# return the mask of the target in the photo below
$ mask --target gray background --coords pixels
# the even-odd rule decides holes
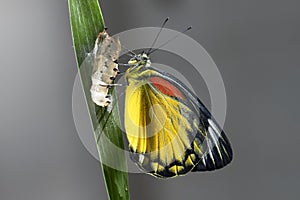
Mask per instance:
[[[170,16],[172,20],[167,27],[177,30],[181,30],[188,25],[193,25],[193,30],[188,34],[204,46],[218,66],[224,80],[228,101],[228,109],[225,128],[234,148],[234,162],[222,170],[212,173],[193,173],[183,177],[165,181],[159,180],[147,175],[130,174],[130,192],[133,200],[142,199],[226,199],[299,199],[300,160],[298,147],[299,141],[299,112],[300,38],[300,2],[295,0],[244,0],[234,1],[212,0],[192,0],[118,1],[103,0],[101,4],[106,23],[111,33],[116,33],[127,29],[146,26],[159,26],[165,17]],[[76,132],[72,116],[72,87],[77,71],[72,46],[68,15],[67,1],[57,0],[50,1],[29,0],[25,1],[0,1],[0,23],[1,27],[0,48],[1,67],[0,82],[1,99],[0,110],[0,200],[58,200],[107,199],[98,161],[91,156],[82,144]]]

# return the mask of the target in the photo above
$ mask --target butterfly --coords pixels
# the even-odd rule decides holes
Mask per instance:
[[[211,114],[198,97],[179,80],[170,74],[161,71],[151,66],[151,62],[148,54],[142,53],[131,58],[128,63],[130,67],[126,70],[125,77],[127,84],[125,99],[125,105],[124,120],[127,138],[131,155],[131,159],[138,165],[140,169],[158,178],[169,178],[184,175],[189,172],[193,171],[209,171],[221,168],[231,162],[233,155],[231,146],[229,141],[225,134]]]

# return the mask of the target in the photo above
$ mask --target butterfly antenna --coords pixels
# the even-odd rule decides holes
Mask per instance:
[[[132,55],[129,56],[133,57],[138,55],[131,50],[127,48],[122,44],[122,48],[126,50],[128,52],[132,54]]]
[[[155,38],[152,44],[150,49],[148,50],[147,55],[150,53],[158,38],[163,28],[169,19],[169,17],[167,17],[160,28],[160,29]]]
[[[156,51],[162,47],[166,45],[170,42],[178,37],[182,34],[187,32],[188,31],[192,29],[192,27],[190,26],[183,31],[177,34],[173,37],[168,40],[164,43],[162,44],[157,48],[152,50],[153,51],[148,51],[148,55],[149,55]]]

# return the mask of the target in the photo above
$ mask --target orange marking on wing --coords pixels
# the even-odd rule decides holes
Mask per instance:
[[[164,94],[172,97],[176,97],[178,98],[185,99],[185,97],[183,93],[175,86],[168,81],[163,79],[164,78],[156,77],[150,77],[149,80],[155,87],[157,89]]]

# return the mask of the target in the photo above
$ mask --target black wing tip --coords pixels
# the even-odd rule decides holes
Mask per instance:
[[[224,168],[225,167],[230,164],[233,159],[232,157],[225,159],[222,161],[215,163],[217,162],[213,162],[210,156],[203,158],[203,160],[198,163],[193,169],[192,172],[198,172],[213,171]]]
[[[212,171],[217,170],[223,168],[232,162],[233,158],[233,151],[229,141],[226,136],[224,132],[222,131],[221,136],[222,134],[222,138],[219,138],[220,148],[221,152],[221,156],[219,153],[217,147],[214,147],[211,151],[211,152],[206,154],[200,162],[196,165],[192,171],[194,172],[199,171]]]

